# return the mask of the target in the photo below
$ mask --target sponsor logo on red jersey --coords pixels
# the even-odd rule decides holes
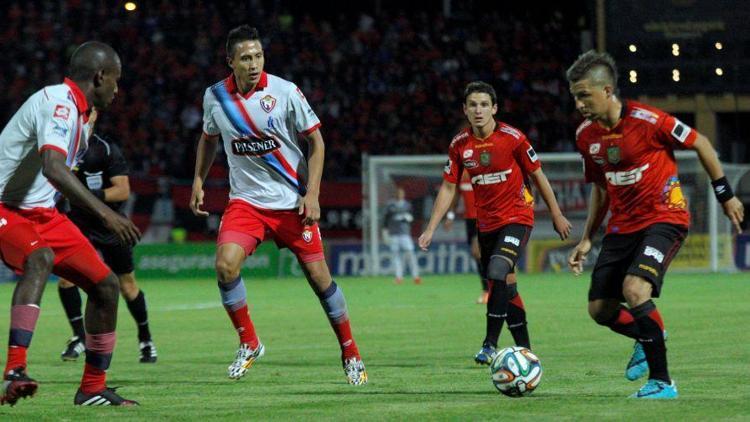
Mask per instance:
[[[645,165],[626,171],[610,172],[606,172],[605,175],[606,178],[609,183],[616,186],[623,186],[632,185],[640,181],[643,177],[643,173],[649,168],[649,164],[647,162]]]

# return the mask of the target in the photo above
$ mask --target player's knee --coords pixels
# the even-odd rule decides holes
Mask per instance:
[[[112,303],[115,304],[119,297],[119,283],[118,279],[114,273],[110,272],[104,279],[95,284],[89,293],[91,297],[100,302]]]
[[[622,294],[630,306],[634,306],[644,302],[651,298],[652,288],[650,282],[640,277],[629,275],[624,280]]]
[[[119,277],[119,285],[121,294],[125,297],[130,299],[134,297],[138,294],[138,287],[135,281],[132,277]]]
[[[489,279],[499,281],[505,281],[508,274],[512,270],[512,265],[510,261],[506,258],[498,256],[493,256],[490,260],[487,270],[487,275]]]
[[[49,248],[41,248],[34,251],[28,256],[26,261],[25,268],[27,271],[50,270],[53,265],[55,256],[53,251]]]
[[[223,283],[229,282],[236,279],[240,273],[240,267],[229,260],[221,256],[217,256],[215,267],[217,274],[218,279]]]
[[[612,318],[614,312],[615,311],[599,303],[595,302],[589,302],[588,311],[590,316],[597,324],[602,325],[608,325]]]

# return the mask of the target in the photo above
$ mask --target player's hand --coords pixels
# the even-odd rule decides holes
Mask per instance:
[[[303,225],[311,225],[319,221],[321,213],[318,199],[318,195],[313,195],[309,193],[303,197],[303,201],[299,208],[299,215],[303,215]]]
[[[418,243],[419,247],[424,251],[427,251],[431,243],[434,232],[433,231],[429,229],[422,233],[418,239]]]
[[[107,228],[117,235],[122,244],[132,246],[136,244],[141,239],[141,231],[128,219],[115,212],[110,210],[104,217],[104,223]]]
[[[189,206],[193,213],[197,216],[208,216],[209,214],[208,212],[201,209],[202,205],[203,205],[204,193],[202,186],[198,186],[194,184],[192,190],[190,202]]]
[[[744,221],[744,207],[741,201],[735,196],[722,204],[724,211],[725,215],[729,218],[733,225],[739,233],[742,233],[741,223]]]
[[[571,223],[567,219],[564,215],[561,214],[553,217],[553,225],[555,230],[558,234],[560,236],[561,240],[565,240],[569,237],[572,227]]]
[[[586,239],[582,239],[576,246],[570,254],[568,260],[568,265],[571,270],[576,276],[580,275],[583,271],[583,265],[586,260],[586,256],[591,249],[592,245],[590,240]]]

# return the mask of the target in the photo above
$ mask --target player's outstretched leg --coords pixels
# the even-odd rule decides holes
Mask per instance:
[[[507,316],[506,320],[508,328],[515,342],[516,346],[523,347],[531,349],[526,317],[526,313],[524,304],[520,295],[517,291],[517,287],[515,274],[509,274],[508,277],[507,291],[508,301]]]
[[[50,248],[40,248],[29,254],[24,263],[24,276],[16,285],[12,301],[8,352],[2,387],[0,391],[0,405],[8,403],[12,406],[21,398],[33,396],[38,387],[38,383],[27,375],[27,350],[30,345],[40,311],[39,306],[46,281],[52,268],[54,254]]]
[[[490,286],[490,294],[487,305],[486,324],[486,335],[480,350],[474,357],[475,362],[479,364],[489,365],[494,356],[501,330],[507,316],[508,308],[508,292],[506,279],[512,268],[512,263],[506,258],[499,256],[493,256],[490,260],[487,269],[487,274]]]
[[[106,372],[110,364],[116,340],[115,332],[119,294],[118,279],[111,271],[103,280],[87,288],[88,296],[85,315],[86,332],[86,361],[80,387],[74,398],[74,405],[91,406],[109,405],[114,406],[128,406],[139,405],[136,401],[124,399],[116,393],[115,389],[106,387]]]
[[[120,282],[120,290],[130,313],[136,323],[138,332],[140,363],[155,363],[157,360],[157,351],[150,332],[145,294],[136,283],[133,271],[123,274],[118,274],[118,278]]]
[[[81,354],[85,351],[85,333],[83,321],[82,304],[81,296],[78,287],[74,284],[62,278],[58,281],[58,293],[65,312],[72,329],[73,335],[67,342],[65,347],[61,354],[62,361],[76,361]]]
[[[309,283],[317,295],[340,344],[342,364],[348,383],[354,385],[363,385],[367,383],[368,377],[357,346],[353,337],[345,298],[342,290],[332,279],[327,265],[324,259],[312,262],[302,263],[303,270]]]
[[[264,355],[265,349],[257,337],[249,312],[246,289],[240,273],[241,265],[247,255],[246,249],[236,243],[225,243],[220,245],[217,251],[216,266],[219,290],[224,307],[233,325],[239,336],[240,344],[233,361],[228,368],[228,376],[232,379],[240,379],[256,361]],[[247,248],[254,251],[255,243]]]

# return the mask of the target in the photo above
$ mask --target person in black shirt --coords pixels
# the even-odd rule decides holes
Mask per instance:
[[[60,201],[58,207],[62,209],[101,254],[105,262],[119,278],[120,290],[130,312],[137,323],[140,355],[140,363],[156,363],[157,353],[149,329],[146,303],[144,293],[137,285],[134,275],[133,251],[132,246],[122,244],[114,233],[106,228],[101,221],[84,209],[65,201]],[[103,201],[112,209],[124,215],[122,209],[130,193],[128,166],[119,148],[95,133],[89,140],[89,146],[74,171],[79,180],[98,198]],[[85,349],[84,341],[85,335],[81,310],[81,297],[78,288],[70,281],[60,278],[58,292],[74,334],[68,341],[65,349],[62,353],[62,360],[75,361]]]

